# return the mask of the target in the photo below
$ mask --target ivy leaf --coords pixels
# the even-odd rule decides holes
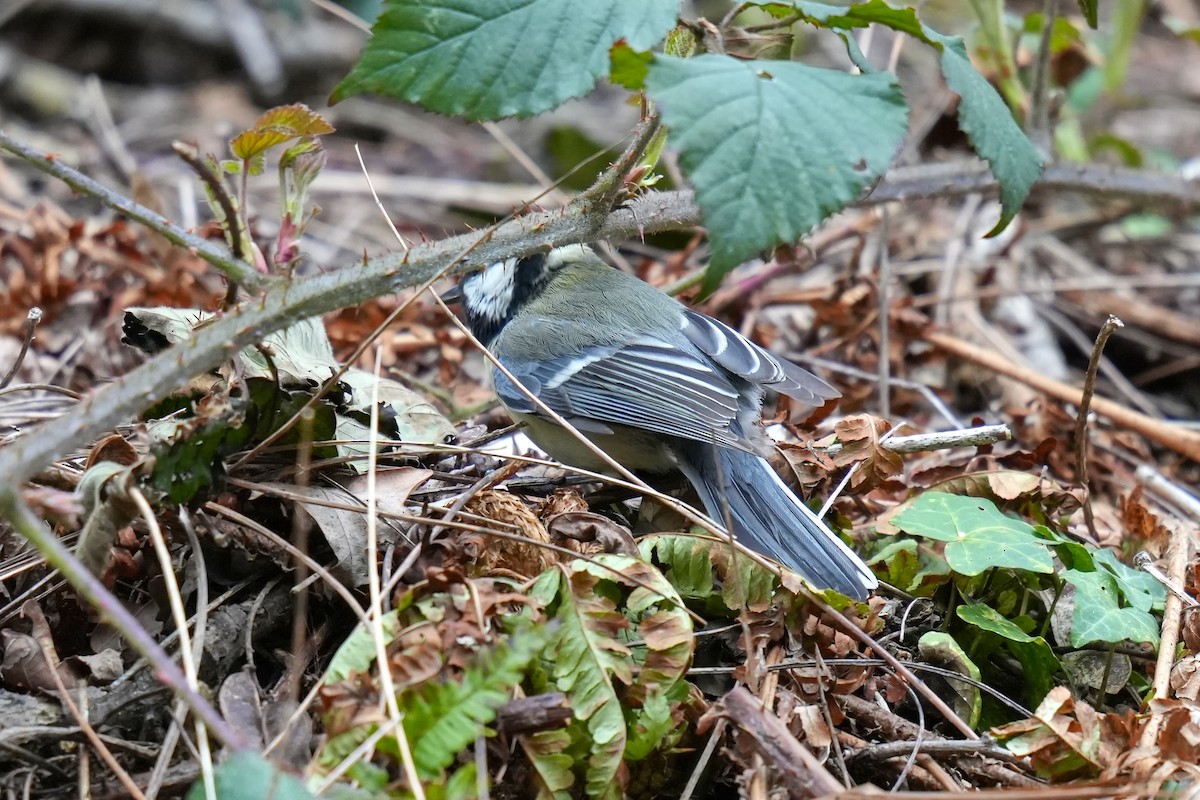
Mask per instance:
[[[1118,643],[1128,640],[1149,643],[1157,647],[1159,639],[1159,625],[1150,613],[1131,606],[1121,607],[1118,601],[1119,592],[1116,577],[1102,569],[1092,572],[1068,569],[1062,577],[1075,588],[1074,611],[1072,616],[1071,637],[1072,646],[1079,647],[1095,642]]]
[[[946,698],[954,709],[972,728],[977,725],[982,708],[981,692],[978,687],[981,677],[979,669],[953,637],[946,633],[938,631],[930,631],[921,636],[918,642],[918,650],[922,660],[947,668],[965,676],[975,682],[951,680],[947,681],[950,687],[950,696]]]
[[[961,575],[976,576],[990,568],[1003,567],[1051,574],[1054,570],[1053,559],[1045,541],[1037,537],[1033,526],[1021,520],[1004,515],[990,500],[935,492],[926,492],[905,505],[891,520],[896,527],[911,534],[946,542],[945,556],[950,568]]]
[[[232,754],[214,770],[215,794],[224,800],[262,800],[267,797],[273,800],[316,800],[316,796],[309,792],[301,780],[283,771],[259,754],[241,750]],[[206,793],[202,781],[197,781],[187,795],[187,800],[204,800]]]
[[[755,254],[781,243],[794,242],[819,223],[857,198],[886,168],[900,144],[907,125],[907,109],[894,76],[878,73],[856,75],[784,61],[749,62],[722,55],[709,54],[687,59],[656,55],[647,75],[647,93],[660,107],[681,163],[693,183],[712,243],[712,259],[705,287],[712,290],[727,271]]]
[[[1044,166],[1044,159],[1021,130],[1004,101],[991,85],[972,65],[962,37],[944,35],[922,24],[912,8],[894,8],[882,0],[871,0],[846,7],[794,0],[790,4],[810,23],[835,29],[845,29],[880,24],[905,33],[935,48],[939,53],[941,69],[949,88],[960,96],[959,124],[980,156],[986,160],[1000,184],[1002,211],[1000,220],[988,235],[995,235],[1004,229],[1016,215]]]
[[[634,50],[647,50],[660,41],[677,21],[678,0],[414,0],[387,0],[361,57],[348,76],[332,91],[331,104],[364,91],[417,103],[426,109],[474,120],[533,115],[553,108],[566,100],[586,94],[609,69],[609,49],[621,38]]]
[[[965,622],[987,632],[993,633],[1005,639],[1012,641],[1025,643],[1037,641],[1040,637],[1033,636],[1026,633],[1014,623],[989,606],[981,604],[968,604],[958,606],[956,610],[957,616]]]
[[[957,616],[965,622],[983,631],[999,636],[1006,641],[1005,646],[1017,659],[1022,667],[1025,688],[1031,703],[1038,704],[1053,686],[1053,677],[1062,666],[1046,639],[1026,633],[1017,624],[1003,616],[992,607],[981,604],[967,604],[956,607]]]
[[[1092,551],[1093,561],[1111,572],[1124,599],[1129,605],[1142,611],[1163,610],[1166,598],[1166,588],[1150,574],[1131,567],[1121,562],[1112,550],[1105,548],[1100,548]]]

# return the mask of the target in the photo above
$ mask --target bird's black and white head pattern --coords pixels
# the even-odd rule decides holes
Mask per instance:
[[[468,323],[476,337],[488,345],[510,319],[528,302],[540,293],[556,272],[572,260],[591,253],[585,245],[571,245],[555,249],[545,254],[540,253],[495,263],[465,278],[462,284],[462,301]]]

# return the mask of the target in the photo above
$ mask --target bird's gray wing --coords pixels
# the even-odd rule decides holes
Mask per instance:
[[[709,363],[668,343],[648,337],[623,346],[593,346],[567,357],[527,361],[505,358],[500,362],[526,387],[555,412],[586,429],[596,430],[595,423],[623,425],[743,450],[754,449],[737,431],[740,397],[732,383]],[[495,390],[507,407],[519,413],[538,414],[537,406],[498,370],[495,375]]]
[[[822,406],[826,400],[839,397],[840,392],[815,375],[788,360],[780,358],[750,341],[733,329],[707,316],[688,309],[683,315],[682,331],[688,340],[723,368],[747,381],[786,395],[809,405]]]

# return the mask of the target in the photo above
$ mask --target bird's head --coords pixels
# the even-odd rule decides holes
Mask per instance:
[[[487,345],[522,307],[542,293],[556,275],[570,268],[585,265],[603,264],[586,245],[568,245],[550,251],[498,262],[467,276],[458,286],[442,295],[444,300],[462,302],[468,324],[477,338]]]

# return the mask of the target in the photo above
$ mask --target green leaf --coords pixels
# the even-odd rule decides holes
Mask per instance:
[[[872,554],[867,562],[884,581],[911,594],[923,597],[931,596],[937,588],[948,582],[951,571],[943,556],[929,548],[921,548],[916,541],[909,539],[890,541],[881,538],[879,541],[883,546]]]
[[[521,683],[527,666],[545,645],[546,637],[541,631],[528,627],[512,634],[502,643],[480,652],[458,681],[442,682],[428,681],[401,693],[398,699],[403,716],[403,726],[412,749],[412,756],[418,772],[424,778],[437,779],[445,768],[453,764],[460,752],[475,741],[494,718],[496,709],[510,700],[515,687]]]
[[[938,631],[931,631],[921,636],[918,642],[918,649],[922,660],[950,669],[963,675],[978,683],[981,678],[978,668],[951,635]],[[979,686],[964,681],[951,679],[946,681],[950,688],[951,694],[947,699],[956,712],[973,728],[978,722],[982,707]]]
[[[573,784],[565,771],[573,771],[583,776],[588,797],[620,797],[622,787],[616,779],[623,760],[637,760],[668,747],[678,738],[676,709],[687,696],[686,671],[690,667],[694,640],[691,621],[679,595],[657,569],[641,559],[602,553],[589,562],[578,560],[542,574],[529,592],[559,627],[542,660],[543,674],[530,676],[534,691],[558,690],[567,694],[576,719],[561,736],[537,735],[525,747],[548,792],[556,797]],[[659,542],[668,551],[675,543]]]
[[[329,686],[348,680],[355,673],[368,673],[372,668],[377,653],[371,629],[359,624],[349,634],[335,653],[325,674],[324,685]],[[385,641],[391,642],[399,632],[399,619],[397,610],[391,610],[379,618]]]
[[[595,575],[560,567],[565,572],[559,582],[554,619],[560,625],[546,652],[553,661],[549,666],[554,688],[568,695],[575,718],[582,723],[586,756],[582,760],[587,795],[591,797],[620,796],[615,781],[626,743],[626,728],[619,697],[613,684],[613,678],[625,685],[633,682],[633,663],[631,651],[621,641],[628,622],[611,600],[595,590],[599,580]],[[583,563],[576,561],[571,568]]]
[[[965,622],[981,630],[998,636],[1006,640],[1004,645],[1022,665],[1023,676],[1029,704],[1038,704],[1053,686],[1053,677],[1062,666],[1045,638],[1028,634],[1012,621],[1002,616],[993,608],[980,604],[959,605],[956,609],[957,616]]]
[[[676,22],[679,0],[389,0],[372,27],[372,36],[354,70],[332,91],[331,103],[365,91],[417,103],[428,109],[474,120],[533,115],[554,108],[565,100],[586,94],[609,69],[609,48],[623,38],[633,50],[647,50],[660,41]]]
[[[647,561],[655,561],[663,565],[665,577],[678,594],[689,599],[706,600],[714,593],[713,566],[707,542],[695,537],[675,535],[653,535],[640,538],[638,542],[640,554]]]
[[[1045,541],[1036,536],[1033,526],[1021,520],[1004,515],[990,500],[935,492],[926,492],[908,503],[891,521],[897,527],[911,534],[946,542],[945,555],[950,568],[961,575],[976,576],[990,568],[1003,567],[1026,570],[1039,573],[1052,573],[1054,569],[1053,559]]]
[[[644,88],[649,66],[654,57],[650,52],[634,50],[623,41],[619,41],[612,48],[610,54],[610,68],[609,77],[612,82],[631,91],[639,91]]]
[[[791,4],[811,23],[837,29],[856,28],[876,23],[901,31],[936,48],[940,54],[940,65],[949,88],[960,96],[959,124],[980,156],[986,160],[1001,186],[1002,215],[989,235],[995,235],[1005,228],[1018,212],[1044,165],[1043,158],[1017,125],[1010,110],[993,87],[972,65],[961,37],[944,35],[922,24],[912,8],[893,8],[882,0],[874,0],[845,7],[796,0]]]
[[[1092,551],[1093,561],[1113,573],[1117,586],[1126,602],[1130,605],[1142,611],[1163,610],[1166,598],[1166,589],[1161,583],[1148,573],[1131,567],[1121,562],[1113,551],[1107,548],[1097,548]]]
[[[783,61],[751,62],[710,54],[684,59],[656,55],[647,78],[648,93],[660,107],[683,166],[692,181],[712,242],[712,260],[705,287],[712,290],[727,271],[755,254],[781,243],[794,242],[823,220],[852,201],[885,170],[901,141],[907,125],[907,109],[894,76],[878,73],[858,75]]]
[[[1021,664],[1028,703],[1034,705],[1039,704],[1055,685],[1054,677],[1063,666],[1048,643],[1043,637],[1035,637],[1031,642],[1010,642],[1007,646]]]
[[[1098,23],[1098,0],[1077,0],[1080,11],[1084,16],[1089,26],[1093,29],[1097,29]]]
[[[779,578],[772,572],[745,555],[733,551],[726,543],[709,541],[708,545],[721,582],[721,598],[727,608],[735,611],[748,610],[752,612],[766,611],[775,601],[775,590],[779,585]]]
[[[539,797],[549,796],[555,800],[569,800],[571,796],[569,790],[574,784],[575,779],[572,769],[575,761],[567,751],[573,742],[567,730],[538,731],[521,739],[522,746],[537,774],[543,791],[539,793]]]
[[[245,751],[240,751],[233,754],[217,767],[214,772],[216,796],[222,800],[316,800],[316,796],[310,793],[299,779],[281,770],[258,754]],[[202,781],[197,781],[187,795],[187,800],[204,800],[206,794]]]
[[[992,86],[972,65],[961,38],[941,35],[929,31],[930,40],[941,45],[941,65],[948,87],[960,96],[959,124],[980,156],[986,160],[999,182],[1002,211],[1000,219],[988,235],[996,235],[1008,225],[1020,210],[1033,185],[1041,174],[1045,164],[1042,156],[1020,129],[1007,106]]]
[[[980,604],[959,605],[956,609],[957,616],[965,622],[983,630],[993,633],[1011,641],[1020,642],[1032,642],[1041,638],[1027,634],[1013,622],[1002,616],[994,609],[986,605]]]
[[[240,160],[251,161],[262,156],[271,148],[300,137],[310,137],[333,133],[334,129],[323,117],[299,102],[293,105],[278,107],[269,110],[260,116],[251,128],[237,135],[230,143],[231,152]]]
[[[1116,577],[1107,571],[1084,572],[1070,569],[1062,577],[1075,588],[1074,609],[1072,617],[1071,642],[1074,647],[1080,647],[1094,642],[1119,643],[1124,641],[1145,642],[1157,647],[1159,639],[1159,624],[1150,613],[1131,606],[1121,607],[1118,601],[1119,594]]]

